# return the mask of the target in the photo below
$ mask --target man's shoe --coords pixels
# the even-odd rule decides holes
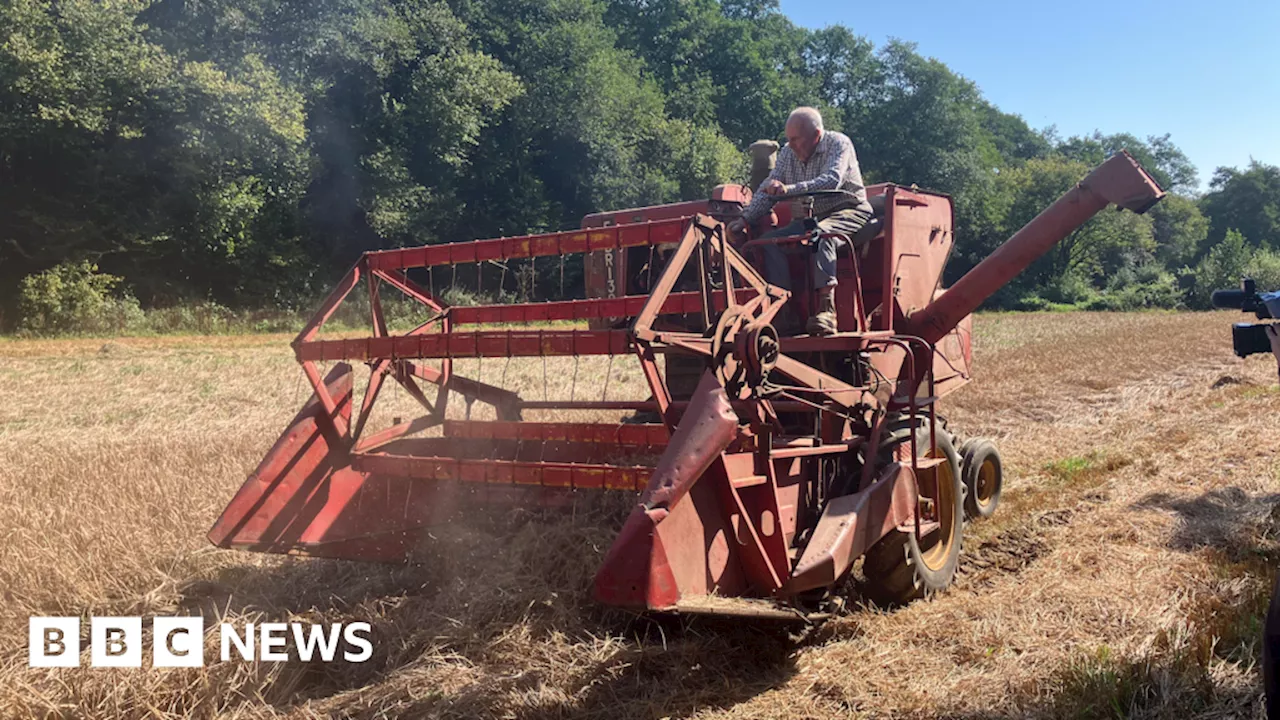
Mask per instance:
[[[820,312],[809,319],[806,326],[807,332],[811,335],[815,335],[826,336],[835,334],[838,330],[837,316],[835,312],[829,311]]]
[[[816,314],[808,320],[806,327],[807,331],[810,335],[832,335],[838,331],[838,325],[834,297],[834,286],[830,286],[818,291]]]

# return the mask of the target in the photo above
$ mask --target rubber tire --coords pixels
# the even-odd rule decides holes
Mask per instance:
[[[964,523],[963,518],[963,484],[960,479],[959,458],[949,433],[939,431],[937,444],[939,450],[949,461],[955,486],[952,494],[955,504],[951,531],[952,551],[940,568],[930,568],[922,561],[922,551],[929,549],[920,547],[914,533],[893,530],[868,550],[864,557],[862,595],[881,607],[892,607],[930,596],[947,588],[953,580],[959,563]],[[903,424],[892,429],[883,446],[890,452],[898,444],[909,441],[909,425]],[[917,452],[922,459],[930,446],[928,425],[917,430]]]
[[[962,447],[961,460],[961,475],[965,488],[965,501],[964,506],[966,519],[987,519],[993,515],[999,503],[1002,487],[1002,463],[997,449],[993,441],[983,438],[977,438],[966,442]],[[988,501],[984,504],[980,503],[978,497],[978,482],[981,469],[986,462],[993,465],[995,487]]]

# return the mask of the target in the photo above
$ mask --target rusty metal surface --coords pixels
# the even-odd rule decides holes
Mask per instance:
[[[788,595],[831,585],[844,575],[857,559],[872,545],[911,517],[919,493],[911,468],[895,462],[888,466],[877,481],[864,491],[835,498],[828,502],[813,534],[786,587]]]
[[[453,332],[446,334],[358,338],[301,342],[294,347],[299,361],[366,360],[388,358],[523,357],[593,355],[618,355],[630,353],[632,348],[630,333],[623,330],[508,330],[502,331]]]
[[[536,486],[566,489],[604,489],[637,491],[646,486],[653,469],[645,466],[624,467],[600,464],[537,461],[475,460],[444,456],[400,455],[379,452],[353,454],[351,467],[358,471],[393,478],[439,481],[460,481],[469,483]]]
[[[663,456],[654,470],[651,483],[641,498],[641,504],[648,509],[671,507],[677,503],[737,436],[738,420],[722,387],[708,372],[702,378]]]

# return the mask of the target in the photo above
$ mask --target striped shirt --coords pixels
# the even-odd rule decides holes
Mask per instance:
[[[788,145],[780,151],[775,168],[761,186],[773,178],[786,185],[786,193],[798,193],[819,190],[841,189],[854,193],[856,197],[854,207],[871,213],[854,146],[846,135],[832,131],[825,131],[808,160],[802,163]],[[741,215],[750,224],[767,215],[778,200],[757,188],[752,200]],[[837,209],[849,206],[849,198],[836,196],[824,197],[814,197],[814,217],[824,217]]]

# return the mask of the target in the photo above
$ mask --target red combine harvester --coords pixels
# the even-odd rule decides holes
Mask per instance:
[[[393,562],[414,554],[431,526],[481,502],[557,503],[600,491],[639,493],[638,501],[596,575],[595,596],[605,604],[641,610],[794,617],[820,607],[863,555],[864,592],[878,602],[901,603],[947,587],[957,567],[965,516],[989,516],[999,497],[1001,464],[989,440],[960,441],[937,417],[937,402],[971,377],[970,315],[984,300],[1110,202],[1141,214],[1164,194],[1128,153],[1107,160],[950,288],[941,289],[942,273],[954,242],[951,201],[943,195],[888,184],[868,188],[877,215],[839,260],[837,335],[781,337],[772,323],[787,303],[808,305],[806,236],[786,240],[797,249],[795,295],[769,284],[727,236],[725,221],[748,199],[741,188],[719,187],[711,200],[590,215],[580,230],[364,253],[292,345],[314,393],[208,533],[223,548]],[[449,308],[406,274],[416,268],[562,256],[588,252],[589,299]],[[649,386],[647,400],[535,400],[454,372],[455,358],[634,356]],[[318,340],[319,329],[364,278],[373,312],[370,337]],[[424,407],[423,416],[373,432],[363,432],[388,376]],[[399,336],[388,333],[378,294],[387,285],[422,304],[428,316],[421,326]],[[525,422],[524,413],[549,410],[559,413],[648,411],[654,423]],[[356,409],[350,360],[366,363],[371,376]],[[492,406],[496,420],[470,420],[472,402]],[[467,402],[466,420],[446,411],[455,392]],[[698,371],[678,389],[675,359]],[[529,329],[462,330],[484,324],[527,325]],[[550,321],[588,321],[590,329],[563,329]],[[322,377],[324,361],[339,361]]]

